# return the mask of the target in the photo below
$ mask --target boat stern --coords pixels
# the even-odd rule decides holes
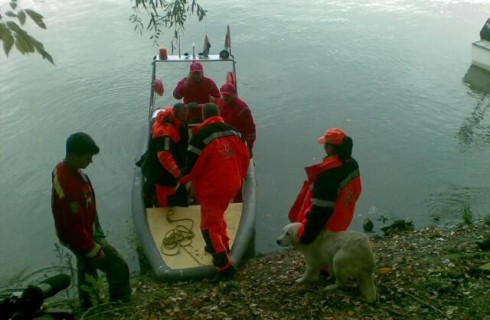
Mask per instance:
[[[478,40],[480,41],[473,42],[472,45],[472,64],[485,70],[490,71],[490,41],[484,40]]]

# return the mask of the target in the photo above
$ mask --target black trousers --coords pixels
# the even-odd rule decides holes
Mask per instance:
[[[102,261],[96,262],[95,259],[88,258],[77,252],[73,251],[77,259],[78,289],[80,308],[87,309],[101,302],[99,292],[101,285],[99,281],[98,270],[102,271],[105,275],[108,283],[109,291],[109,297],[111,302],[129,302],[131,298],[131,291],[129,279],[129,270],[128,266],[122,257],[115,248],[104,240],[99,243],[106,257]]]

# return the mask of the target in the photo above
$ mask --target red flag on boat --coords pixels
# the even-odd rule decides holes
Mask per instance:
[[[231,50],[231,45],[230,28],[228,24],[227,28],[227,32],[225,37],[224,48],[230,50]]]

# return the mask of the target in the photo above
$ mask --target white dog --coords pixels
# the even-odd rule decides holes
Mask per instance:
[[[306,269],[302,277],[295,281],[300,282],[318,280],[321,270],[326,268],[331,276],[334,276],[336,280],[335,284],[327,286],[324,290],[332,290],[345,285],[349,284],[350,280],[357,280],[361,293],[369,303],[376,301],[376,291],[374,283],[373,274],[375,262],[368,238],[365,234],[353,231],[332,232],[324,230],[320,233],[314,241],[309,244],[302,244],[297,234],[301,223],[292,223],[285,226],[282,234],[277,241],[279,245],[284,247],[291,246],[302,253],[305,259]]]

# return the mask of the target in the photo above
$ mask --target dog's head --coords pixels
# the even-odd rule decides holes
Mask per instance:
[[[277,244],[283,247],[292,246],[293,246],[300,243],[300,240],[297,234],[299,229],[301,225],[301,223],[291,223],[287,225],[283,228],[283,232],[281,236],[276,240]]]

